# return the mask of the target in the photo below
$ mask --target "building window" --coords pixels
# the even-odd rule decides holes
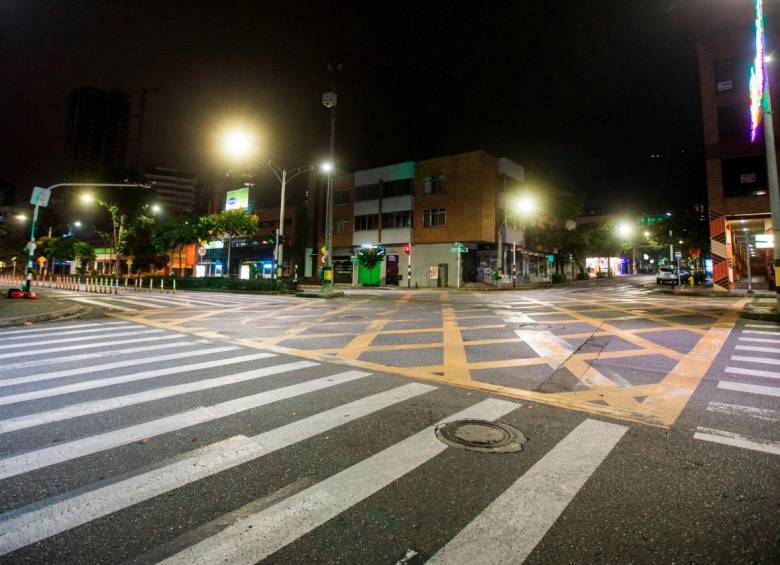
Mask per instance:
[[[351,218],[342,218],[334,220],[334,234],[343,234],[349,232],[350,225],[352,221]]]
[[[446,226],[446,208],[433,208],[431,209],[424,209],[424,227],[429,227]]]
[[[750,59],[738,59],[740,60],[722,61],[717,61],[714,67],[716,94],[724,94],[734,92],[741,92],[747,90],[747,81],[749,74],[749,68],[752,63]]]
[[[382,183],[382,194],[384,198],[409,195],[413,193],[413,189],[414,179],[403,179],[401,180],[391,181]]]
[[[359,201],[377,199],[380,197],[381,191],[381,187],[378,183],[373,185],[369,185],[359,186],[355,188],[355,200]]]
[[[726,159],[721,160],[724,195],[727,197],[754,196],[766,195],[767,191],[766,161],[763,155]]]
[[[334,205],[344,205],[350,202],[350,190],[338,190],[334,192]]]
[[[412,227],[412,215],[411,211],[401,211],[399,212],[384,213],[382,216],[382,229],[403,228]]]
[[[379,220],[378,214],[367,215],[355,216],[354,221],[354,231],[364,231],[375,230],[378,228]]]
[[[446,193],[446,175],[438,175],[436,176],[430,176],[424,177],[424,194],[429,194]]]
[[[748,107],[744,104],[739,104],[735,105],[725,106],[718,107],[718,130],[720,142],[748,142],[750,133],[750,120]],[[763,127],[759,131],[759,135],[763,135]],[[763,139],[758,140],[763,142]]]

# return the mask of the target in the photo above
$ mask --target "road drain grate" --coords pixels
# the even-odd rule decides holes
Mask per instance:
[[[442,424],[436,427],[435,432],[438,439],[448,445],[472,451],[500,453],[508,453],[521,451],[527,439],[519,430],[505,423],[479,420],[460,420]]]

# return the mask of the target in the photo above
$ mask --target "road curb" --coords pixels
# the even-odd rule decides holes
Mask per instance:
[[[7,327],[57,320],[74,316],[87,312],[92,309],[85,306],[79,305],[74,305],[62,309],[28,316],[15,317],[15,318],[0,319],[0,328]]]

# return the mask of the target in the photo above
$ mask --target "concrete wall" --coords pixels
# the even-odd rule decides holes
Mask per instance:
[[[440,243],[438,244],[417,244],[412,247],[411,259],[412,267],[411,287],[414,288],[416,283],[420,288],[437,287],[437,281],[429,279],[430,267],[444,263],[448,264],[448,287],[456,287],[457,255],[448,250],[453,247],[453,243]],[[403,246],[400,250],[401,271],[404,276],[403,286],[405,286],[406,276],[406,257],[403,253]]]

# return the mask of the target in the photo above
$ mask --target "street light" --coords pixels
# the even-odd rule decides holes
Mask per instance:
[[[33,262],[34,252],[36,247],[35,240],[35,235],[40,207],[43,202],[44,207],[48,204],[49,196],[53,189],[61,187],[111,187],[134,188],[149,188],[149,185],[141,183],[129,183],[125,184],[115,183],[58,183],[45,188],[37,187],[33,194],[38,193],[33,201],[34,205],[33,221],[31,227],[31,237],[28,246],[28,262],[26,268],[26,276],[25,281],[22,286],[22,290],[26,292],[30,291],[32,279]],[[89,199],[93,199],[92,195],[89,195]],[[118,266],[118,254],[117,256],[117,268]],[[81,199],[85,199],[84,194]]]
[[[527,218],[536,213],[538,209],[538,203],[536,198],[529,194],[525,194],[517,198],[515,205],[515,209],[519,215]]]
[[[83,227],[82,226],[82,222],[78,220],[73,223],[74,227],[79,228]]]
[[[289,181],[302,174],[313,170],[314,166],[303,166],[288,172],[288,170],[280,167],[269,159],[262,160],[271,170],[279,181],[281,186],[279,226],[275,240],[273,257],[276,264],[275,277],[279,277],[279,270],[283,264],[284,245],[282,241],[284,237],[284,224],[286,193],[286,186]],[[224,134],[222,140],[222,149],[225,154],[235,159],[248,159],[259,153],[254,135],[244,130],[231,130]],[[325,173],[334,170],[331,162],[321,164],[321,168]],[[231,266],[227,265],[228,274]]]
[[[24,214],[20,213],[15,216],[16,217],[14,218],[20,222],[26,222],[27,218],[28,217]]]
[[[627,241],[633,235],[634,231],[634,226],[628,222],[622,221],[616,226],[616,230],[619,236]],[[634,245],[633,238],[631,241],[632,255],[631,274],[635,274],[636,268],[635,246]]]
[[[154,214],[156,214],[160,212],[161,211],[161,207],[157,204],[153,204],[152,206],[151,204],[151,212]]]

